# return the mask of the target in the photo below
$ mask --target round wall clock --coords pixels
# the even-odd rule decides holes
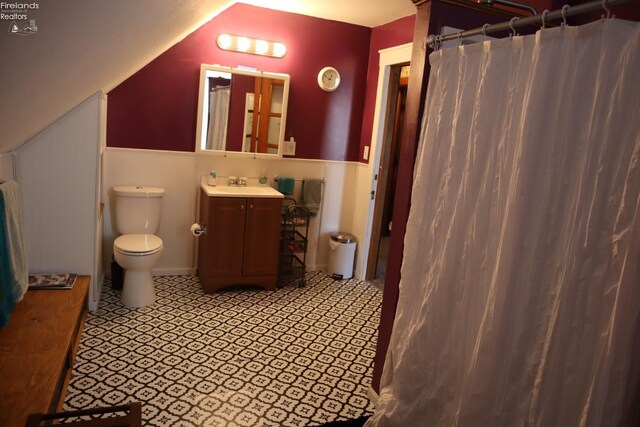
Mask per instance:
[[[340,83],[340,74],[335,68],[331,67],[325,67],[318,73],[318,83],[321,89],[325,91],[329,92],[333,91],[337,89]]]

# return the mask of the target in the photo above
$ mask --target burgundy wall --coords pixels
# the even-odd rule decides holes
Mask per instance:
[[[138,148],[194,152],[200,64],[205,63],[232,66],[242,65],[273,72],[287,73],[291,76],[289,104],[285,138],[295,137],[297,144],[296,157],[335,160],[357,160],[359,150],[371,29],[364,27],[240,4],[235,4],[159,56],[109,93],[107,119],[107,145],[113,147]],[[286,56],[280,59],[223,51],[216,46],[215,39],[221,32],[283,42],[288,47]],[[317,74],[323,67],[331,65],[341,72],[341,85],[336,91],[329,93],[322,91],[317,84]]]
[[[370,47],[369,52],[369,61],[367,77],[367,83],[359,152],[359,161],[367,163],[363,156],[364,147],[370,145],[373,131],[372,127],[374,118],[379,71],[379,50],[412,42],[415,23],[415,15],[411,15],[381,26],[377,27],[372,30]]]

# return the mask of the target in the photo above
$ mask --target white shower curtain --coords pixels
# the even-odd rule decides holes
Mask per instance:
[[[207,149],[218,150],[225,150],[226,146],[227,132],[227,127],[229,115],[230,98],[231,86],[221,86],[215,88],[210,91],[209,102],[209,122],[207,134]]]
[[[399,301],[376,410],[366,426],[615,426],[620,420],[630,364],[634,338],[640,307],[640,24],[613,19],[576,27],[546,29],[534,34],[445,49],[430,55],[431,69],[405,243]]]

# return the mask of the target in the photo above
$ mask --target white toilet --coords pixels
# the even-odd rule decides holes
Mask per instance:
[[[158,262],[163,251],[163,241],[157,236],[153,234],[158,230],[160,222],[162,197],[165,190],[161,188],[137,186],[113,187],[115,195],[115,210],[116,228],[120,236],[115,239],[113,248],[115,260],[125,271],[125,276],[121,299],[124,305],[131,307],[143,307],[154,303],[156,298],[151,270]]]

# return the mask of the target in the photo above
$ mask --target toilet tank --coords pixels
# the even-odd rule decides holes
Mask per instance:
[[[162,197],[165,190],[162,188],[142,186],[123,186],[113,188],[115,196],[115,221],[116,228],[119,234],[154,234],[158,231],[161,215],[161,207]]]

